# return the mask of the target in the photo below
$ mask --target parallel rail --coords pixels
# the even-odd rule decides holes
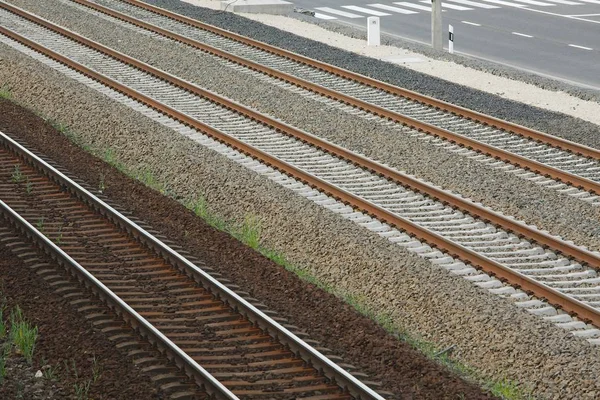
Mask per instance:
[[[548,300],[552,304],[576,314],[582,319],[600,326],[600,312],[596,309],[474,251],[433,232],[352,193],[335,186],[282,160],[256,148],[143,94],[138,92],[5,28],[0,28],[1,33],[102,83],[122,93],[212,137],[325,193],[425,241],[435,247],[470,264]],[[564,241],[466,200],[403,174],[287,125],[270,119],[244,107],[129,57],[50,23],[6,3],[0,2],[1,7],[96,50],[192,93],[209,99],[238,113],[300,140],[388,179],[439,200],[476,217],[492,223],[510,232],[514,232],[596,269],[600,269],[600,256],[594,253]]]
[[[383,400],[381,396],[278,323],[223,284],[122,214],[2,132],[0,132],[0,145],[84,203],[92,209],[181,271],[190,276],[204,288],[208,288],[213,295],[250,321],[256,327],[267,333],[303,359],[317,371],[321,371],[336,384],[356,398]],[[90,288],[144,337],[167,354],[170,359],[198,383],[200,387],[213,397],[223,399],[237,399],[238,397],[177,345],[94,275],[51,240],[24,218],[8,206],[4,201],[0,199],[0,211],[15,227],[26,235],[61,265],[71,271],[86,286]]]
[[[484,154],[595,194],[600,196],[600,183],[586,178],[465,136],[367,102],[286,73],[235,55],[228,52],[140,20],[87,0],[71,0],[77,3],[124,21],[254,70],[324,96],[358,108],[387,119],[392,120],[418,130],[480,152]],[[579,155],[600,161],[600,150],[505,121],[411,91],[273,46],[258,41],[137,0],[119,0],[124,2],[189,25],[300,63],[343,78],[436,108],[452,114],[506,131]]]

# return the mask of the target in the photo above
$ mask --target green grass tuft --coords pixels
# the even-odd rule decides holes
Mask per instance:
[[[11,175],[11,179],[13,183],[21,183],[23,180],[24,176],[21,170],[19,165],[18,164],[14,166],[13,172]]]
[[[10,335],[11,339],[17,348],[25,358],[30,365],[31,365],[36,341],[38,336],[38,328],[31,325],[24,318],[21,309],[17,306],[11,313],[10,319],[11,327],[11,331]]]
[[[4,86],[0,87],[0,98],[9,100],[12,98],[12,94],[8,87],[7,86]]]
[[[246,245],[250,247],[255,250],[259,248],[260,243],[261,227],[260,223],[256,217],[251,215],[247,215],[244,221],[239,228],[236,229],[233,233],[236,238]]]

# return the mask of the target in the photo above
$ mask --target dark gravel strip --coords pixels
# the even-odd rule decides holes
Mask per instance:
[[[255,39],[359,73],[471,109],[551,134],[581,143],[593,147],[600,148],[598,137],[600,129],[597,125],[566,115],[526,105],[494,95],[459,85],[396,65],[352,53],[295,35],[228,12],[223,12],[195,6],[176,0],[146,0],[146,2]]]

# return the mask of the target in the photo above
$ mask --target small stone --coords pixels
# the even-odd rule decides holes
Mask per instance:
[[[43,375],[42,371],[40,370],[38,370],[35,374],[35,378],[41,378]]]

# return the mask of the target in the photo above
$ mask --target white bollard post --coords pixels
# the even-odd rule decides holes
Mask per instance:
[[[367,22],[368,46],[380,46],[380,17],[367,17]]]
[[[454,52],[454,33],[453,26],[451,25],[449,25],[449,36],[448,49],[450,54],[453,54]]]

